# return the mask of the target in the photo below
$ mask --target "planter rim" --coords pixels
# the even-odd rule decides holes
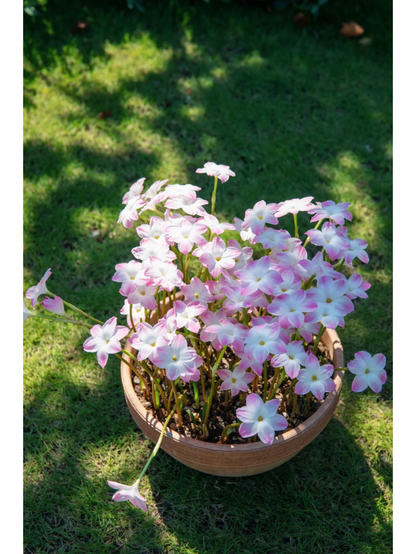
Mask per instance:
[[[344,357],[341,343],[337,334],[334,330],[327,329],[322,336],[322,341],[333,351],[332,362],[335,370],[334,374],[335,390],[328,395],[316,412],[305,421],[296,427],[276,436],[272,444],[268,445],[260,442],[232,445],[227,444],[211,443],[184,436],[168,428],[165,431],[165,435],[178,444],[204,450],[219,452],[237,452],[248,451],[252,452],[265,450],[298,438],[323,417],[325,413],[337,403],[346,371],[336,371],[339,367],[344,367]],[[163,427],[162,423],[157,419],[144,407],[134,389],[132,379],[132,369],[123,361],[128,359],[127,355],[123,354],[123,360],[121,364],[121,377],[125,394],[133,409],[152,427],[161,434]],[[128,343],[125,348],[132,353],[137,352]]]

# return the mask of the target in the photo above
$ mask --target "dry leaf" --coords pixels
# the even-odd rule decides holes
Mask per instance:
[[[107,110],[105,110],[99,114],[99,118],[101,119],[105,119],[111,117],[112,115],[111,111]]]
[[[361,26],[354,22],[349,22],[351,23],[343,23],[342,27],[340,31],[343,36],[347,38],[352,38],[361,36],[364,32],[364,30]]]
[[[78,20],[73,26],[72,28],[72,32],[77,32],[87,30],[89,27],[90,26],[88,22],[82,20]]]
[[[310,22],[310,18],[306,16],[301,12],[300,12],[295,15],[293,20],[297,27],[298,26],[300,28],[307,26]]]

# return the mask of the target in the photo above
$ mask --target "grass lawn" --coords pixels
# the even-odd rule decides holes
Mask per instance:
[[[173,183],[201,185],[201,196],[210,200],[213,180],[194,172],[208,160],[229,165],[237,175],[219,188],[217,208],[223,218],[244,217],[244,211],[261,199],[270,202],[311,195],[318,201],[352,202],[350,236],[367,240],[370,264],[356,264],[362,276],[372,284],[367,301],[359,300],[340,335],[348,362],[358,350],[386,353],[389,379],[381,394],[351,395],[349,376],[336,415],[322,434],[290,462],[266,474],[244,479],[216,478],[187,469],[161,451],[151,466],[142,488],[150,510],[147,515],[127,503],[113,504],[106,478],[132,484],[153,447],[131,419],[124,399],[117,360],[111,359],[104,371],[81,347],[86,335],[80,330],[30,318],[25,325],[25,554],[57,553],[294,554],[384,554],[391,553],[392,477],[392,238],[391,53],[387,3],[352,2],[330,1],[319,22],[300,30],[292,24],[293,12],[270,13],[252,4],[188,2],[147,2],[145,14],[125,8],[124,2],[50,2],[47,11],[36,18],[25,18],[25,290],[38,281],[48,267],[52,267],[51,290],[102,320],[119,313],[123,301],[112,278],[115,264],[132,259],[130,249],[138,244],[137,234],[116,224],[123,194],[138,177],[147,176],[147,184],[166,177]],[[341,22],[355,19],[374,40],[366,47],[340,36]],[[91,28],[75,34],[70,30],[77,19],[86,19]],[[309,218],[300,216],[300,229],[306,232]],[[101,120],[99,114],[107,110],[112,116]]]

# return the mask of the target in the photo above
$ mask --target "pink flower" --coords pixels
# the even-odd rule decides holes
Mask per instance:
[[[364,240],[356,238],[352,240],[345,237],[345,238],[349,243],[347,250],[343,254],[346,263],[349,264],[357,257],[358,259],[367,264],[369,261],[369,256],[365,250],[368,245]]]
[[[363,278],[358,273],[354,273],[347,281],[347,289],[346,296],[351,299],[354,299],[358,297],[363,298],[369,298],[365,291],[371,287],[370,283],[363,281]]]
[[[152,184],[150,188],[141,196],[146,200],[144,207],[140,210],[141,215],[144,211],[150,210],[154,211],[157,205],[162,202],[167,198],[167,192],[161,192],[161,188],[168,182],[168,178],[164,180],[159,180]]]
[[[166,321],[162,319],[155,326],[151,326],[149,323],[145,322],[140,323],[135,334],[131,335],[128,341],[133,347],[138,350],[137,359],[140,361],[149,358],[150,361],[154,361],[157,348],[166,345],[169,341],[167,334],[168,330]]]
[[[253,243],[258,243],[262,244],[265,249],[269,249],[274,248],[281,250],[285,250],[286,246],[287,240],[291,238],[289,233],[284,230],[276,230],[272,228],[265,228],[263,232],[259,235],[254,238]]]
[[[55,294],[54,300],[48,297],[45,297],[42,301],[42,305],[44,309],[51,312],[61,316],[67,316],[67,315],[64,308],[63,300]]]
[[[247,372],[239,366],[238,366],[232,371],[226,369],[217,371],[218,376],[223,380],[220,387],[221,390],[230,390],[232,397],[236,395],[240,392],[247,392],[248,388],[248,384],[252,382],[255,376],[254,373],[249,373]]]
[[[209,202],[197,197],[195,192],[191,191],[186,195],[179,195],[173,198],[171,198],[165,203],[165,207],[171,209],[183,209],[187,214],[192,215],[199,215],[203,216],[205,214],[205,210],[201,207]]]
[[[132,260],[127,263],[120,263],[115,266],[116,272],[112,278],[113,281],[123,283],[119,291],[121,295],[127,296],[135,290],[137,286],[146,284],[149,279],[145,276],[143,264],[134,260]]]
[[[307,254],[306,250],[303,246],[299,245],[292,250],[289,250],[289,248],[284,252],[275,254],[275,266],[278,271],[281,272],[289,270],[296,274],[298,276],[303,277],[307,274],[303,266],[302,268],[301,262],[307,258]],[[272,253],[274,250],[272,248]]]
[[[252,260],[253,249],[250,247],[244,247],[242,248],[238,241],[233,239],[229,239],[228,243],[229,247],[233,247],[239,251],[238,257],[234,258],[235,265],[229,271],[232,275],[235,271],[244,267]]]
[[[213,241],[206,244],[202,247],[194,250],[193,255],[199,257],[200,261],[204,267],[208,268],[209,273],[215,278],[217,278],[223,269],[231,269],[235,264],[234,258],[238,256],[239,252],[236,248],[230,247],[227,248],[225,242],[219,237],[215,237]]]
[[[143,224],[137,227],[136,230],[140,238],[149,238],[160,244],[164,244],[168,243],[167,236],[165,232],[165,221],[159,217],[154,216],[149,219],[149,224]]]
[[[346,364],[351,372],[356,375],[352,384],[352,392],[361,392],[369,386],[374,392],[378,393],[381,391],[382,385],[387,381],[387,374],[384,368],[387,360],[383,354],[377,354],[372,357],[368,352],[360,351],[355,354],[355,359]]]
[[[263,200],[261,200],[254,205],[253,209],[247,209],[245,213],[245,218],[242,225],[242,229],[250,228],[255,235],[259,235],[263,230],[266,223],[273,225],[277,225],[278,221],[273,214],[277,210],[278,205],[274,203],[268,204]]]
[[[138,259],[144,261],[148,260],[153,257],[158,258],[166,262],[176,259],[176,255],[170,251],[168,244],[165,242],[158,242],[151,238],[143,238],[140,243],[140,246],[133,248],[132,251],[133,255]]]
[[[315,206],[310,202],[313,200],[313,197],[305,197],[301,199],[297,198],[279,203],[276,213],[274,214],[276,218],[278,218],[288,214],[289,213],[296,214],[300,211],[308,211]]]
[[[181,290],[184,295],[184,302],[187,304],[191,302],[198,302],[205,306],[214,301],[215,299],[210,292],[208,286],[204,283],[197,277],[193,277],[191,280],[189,285],[185,284],[181,286]]]
[[[138,215],[137,210],[147,203],[139,196],[134,196],[128,200],[126,207],[121,211],[118,218],[117,223],[122,223],[125,228],[133,228],[133,222],[138,220]]]
[[[244,438],[250,437],[257,434],[262,442],[269,445],[273,443],[275,435],[275,431],[281,431],[288,427],[288,423],[282,415],[276,413],[280,403],[280,399],[274,399],[264,403],[260,396],[254,393],[247,396],[245,407],[236,410],[236,415],[242,422],[239,428],[240,435]]]
[[[200,336],[201,340],[205,342],[212,342],[213,347],[218,350],[221,350],[221,347],[218,341],[216,332],[211,333],[206,331],[207,327],[212,325],[219,324],[222,319],[226,319],[226,313],[224,308],[221,308],[215,312],[208,310],[205,313],[201,314],[200,319],[202,320],[206,327],[201,331]]]
[[[24,299],[23,300],[23,322],[25,322],[28,317],[32,316],[36,315],[35,314],[29,311],[26,306]]]
[[[272,359],[270,364],[274,367],[284,367],[287,374],[292,380],[297,377],[299,373],[301,365],[305,365],[308,356],[303,347],[302,341],[293,341],[286,344],[282,341],[278,346],[276,355]]]
[[[186,256],[191,251],[195,243],[199,246],[203,246],[207,242],[203,235],[207,230],[207,226],[199,222],[193,223],[184,218],[182,221],[180,226],[169,226],[167,230],[169,238],[173,241],[178,244],[178,250]]]
[[[325,222],[322,227],[322,231],[314,229],[306,232],[305,234],[309,236],[312,244],[319,246],[323,246],[328,254],[329,258],[333,260],[337,259],[343,256],[345,251],[349,248],[350,243],[349,239],[344,236],[343,232],[343,228],[336,228],[335,225],[329,222]]]
[[[308,290],[308,296],[317,304],[317,308],[305,316],[306,323],[313,323],[320,322],[326,327],[333,329],[342,324],[342,320],[347,314],[352,312],[354,308],[352,301],[346,296],[347,288],[347,284],[345,279],[333,280],[329,277],[323,277],[318,280],[317,287]]]
[[[209,176],[216,176],[220,179],[222,183],[226,182],[230,176],[235,176],[235,174],[228,166],[214,163],[215,162],[206,162],[203,168],[196,169],[196,173],[205,173]]]
[[[268,308],[268,312],[279,317],[279,324],[284,329],[291,327],[297,328],[303,326],[305,319],[304,314],[307,312],[311,312],[317,308],[317,304],[308,297],[309,292],[299,289],[299,290],[286,293],[277,297],[275,301],[270,304]]]
[[[143,306],[139,303],[134,304],[134,303],[130,304],[128,300],[129,299],[125,299],[124,305],[120,311],[120,314],[127,316],[127,323],[130,329],[133,325],[130,316],[130,305],[131,309],[133,318],[133,322],[135,326],[141,322],[145,320],[145,311]]]
[[[183,273],[177,269],[176,265],[170,262],[166,262],[166,263],[158,258],[151,257],[149,260],[150,266],[145,271],[146,275],[152,278],[154,284],[166,290],[171,291],[177,286],[182,285]]]
[[[279,285],[282,281],[281,276],[276,271],[270,270],[271,260],[269,256],[266,256],[258,260],[248,263],[245,267],[236,271],[234,275],[241,280],[241,293],[249,295],[254,293],[259,290],[267,294],[273,294],[275,287]]]
[[[174,302],[174,306],[176,317],[177,328],[181,328],[184,327],[190,331],[198,334],[200,327],[200,323],[197,318],[197,317],[206,311],[207,307],[202,304],[198,301],[187,304],[181,301]]]
[[[97,356],[98,362],[103,369],[108,361],[108,355],[116,353],[121,351],[121,347],[120,340],[128,334],[129,330],[127,327],[121,326],[117,326],[117,317],[112,317],[102,325],[96,325],[91,328],[90,332],[92,336],[87,339],[86,340],[83,345],[83,349],[88,352],[97,352]]]
[[[295,394],[299,394],[303,395],[310,392],[319,400],[323,400],[325,392],[331,392],[335,390],[335,382],[331,379],[334,369],[331,364],[320,365],[319,360],[313,354],[309,354],[304,364],[306,369],[301,369],[298,375],[298,381],[295,386]]]
[[[252,231],[251,227],[246,227],[244,230],[242,227],[244,221],[238,218],[234,218],[235,226],[235,230],[239,232],[240,232],[240,234],[241,240],[246,241],[246,240],[253,244],[253,241],[256,235]]]
[[[224,309],[225,308],[227,315],[232,316],[238,312],[242,312],[244,308],[251,308],[254,304],[255,298],[261,295],[261,291],[260,290],[250,295],[242,294],[241,287],[237,281],[233,281],[233,285],[235,284],[238,286],[224,286],[222,289],[223,292],[227,297],[223,304]]]
[[[257,325],[251,328],[246,335],[244,343],[245,343],[244,350],[247,356],[261,365],[266,360],[269,354],[274,354],[278,352],[278,347],[280,343],[279,334],[279,326],[276,324],[264,324],[262,325]]]
[[[353,218],[351,213],[347,210],[351,203],[339,203],[337,204],[330,200],[322,203],[317,202],[315,207],[307,212],[310,214],[315,214],[311,220],[311,223],[319,221],[323,219],[327,218],[333,221],[339,225],[344,225],[345,219],[351,222]]]
[[[214,215],[208,214],[204,214],[203,219],[197,220],[202,223],[203,223],[210,229],[212,233],[218,235],[222,234],[226,230],[235,230],[235,225],[229,223],[223,222],[225,223],[220,223],[218,219]]]
[[[195,350],[187,345],[186,339],[181,335],[176,335],[170,344],[158,348],[153,360],[154,364],[158,367],[166,369],[167,378],[174,381],[180,376],[185,382],[192,381],[199,381],[200,374],[197,368],[202,364],[202,360],[197,354]]]
[[[219,348],[215,347],[218,350],[227,345],[233,345],[237,349],[243,349],[243,343],[248,331],[247,327],[238,323],[234,320],[223,318],[217,323],[212,324],[206,327],[205,332],[214,335],[219,343]]]
[[[129,201],[133,198],[138,197],[141,195],[143,188],[144,182],[147,178],[141,178],[132,185],[131,186],[129,191],[123,196],[122,203],[127,205]]]
[[[305,269],[305,278],[309,278],[308,279],[314,275],[318,278],[323,276],[327,276],[336,279],[341,277],[343,275],[334,270],[332,265],[324,260],[322,252],[318,252],[312,260],[303,259],[299,263],[300,266]]]
[[[254,360],[249,358],[247,354],[242,347],[240,350],[233,345],[233,348],[236,354],[240,358],[240,362],[238,366],[241,369],[251,369],[257,376],[262,376],[263,370],[263,363],[259,363]]]
[[[124,501],[130,501],[134,506],[139,508],[147,512],[147,508],[146,506],[144,497],[139,493],[137,482],[130,486],[111,481],[107,481],[108,485],[112,488],[118,491],[113,495],[112,500],[119,502]]]
[[[42,278],[37,285],[29,288],[26,293],[26,298],[31,300],[32,307],[36,306],[38,299],[38,297],[43,294],[50,294],[50,292],[46,286],[46,282],[52,273],[50,267],[45,273]]]
[[[156,309],[156,305],[155,294],[158,286],[150,284],[151,285],[138,285],[128,296],[128,302],[131,304],[141,304],[145,309],[152,310]]]

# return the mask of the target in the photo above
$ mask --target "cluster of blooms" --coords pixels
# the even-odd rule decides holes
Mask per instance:
[[[146,372],[164,399],[179,381],[200,381],[205,402],[204,421],[206,427],[213,394],[205,395],[205,385],[210,382],[211,392],[219,387],[229,395],[239,395],[246,405],[237,409],[240,436],[247,437],[257,435],[262,442],[272,445],[276,432],[284,430],[289,423],[278,411],[280,402],[272,385],[267,391],[267,372],[270,366],[274,372],[273,385],[285,377],[291,379],[292,395],[312,395],[320,400],[335,389],[333,365],[321,363],[317,356],[317,345],[325,329],[344,327],[346,316],[354,310],[353,299],[367,297],[368,284],[353,268],[355,258],[368,264],[367,244],[364,240],[349,237],[345,221],[352,221],[348,203],[316,202],[310,197],[268,204],[262,200],[246,211],[243,220],[235,218],[233,223],[222,223],[204,208],[209,202],[196,196],[200,188],[193,185],[167,184],[168,180],[157,181],[143,193],[145,178],[132,185],[123,198],[124,207],[117,221],[129,229],[139,219],[144,222],[135,227],[141,243],[132,249],[133,259],[116,265],[113,280],[120,284],[119,292],[125,298],[121,313],[127,317],[127,326],[119,326],[115,317],[92,327],[83,348],[89,352],[96,352],[99,364],[104,368],[109,355],[124,351],[121,342],[124,337],[137,352],[136,360],[142,378]],[[351,390],[359,392],[369,387],[378,393],[386,379],[384,355],[358,352],[347,368],[355,375]],[[28,290],[27,296],[35,307],[39,295],[50,294],[54,298],[45,297],[42,304],[46,310],[67,318],[62,300],[46,290],[49,269],[38,285]],[[212,202],[214,206],[218,178],[223,184],[234,174],[229,167],[209,162],[196,172],[213,176],[215,180]],[[144,502],[135,483],[132,487],[111,482],[110,486],[119,489],[113,499],[130,501],[143,509]],[[299,238],[297,215],[305,211],[316,226],[306,232],[304,242]],[[281,219],[290,214],[294,217],[295,236],[279,227]],[[241,240],[225,239],[221,236],[226,231],[238,231]],[[253,247],[258,244],[264,248],[264,256],[253,259]],[[310,243],[321,249],[312,257],[308,256],[306,247]],[[228,348],[236,361],[229,365],[222,356]],[[198,265],[197,275],[190,276],[191,259]],[[159,316],[155,324],[150,314],[157,309]],[[340,271],[348,268],[349,278]],[[34,315],[24,307],[25,316]],[[261,381],[263,394],[258,394]]]

